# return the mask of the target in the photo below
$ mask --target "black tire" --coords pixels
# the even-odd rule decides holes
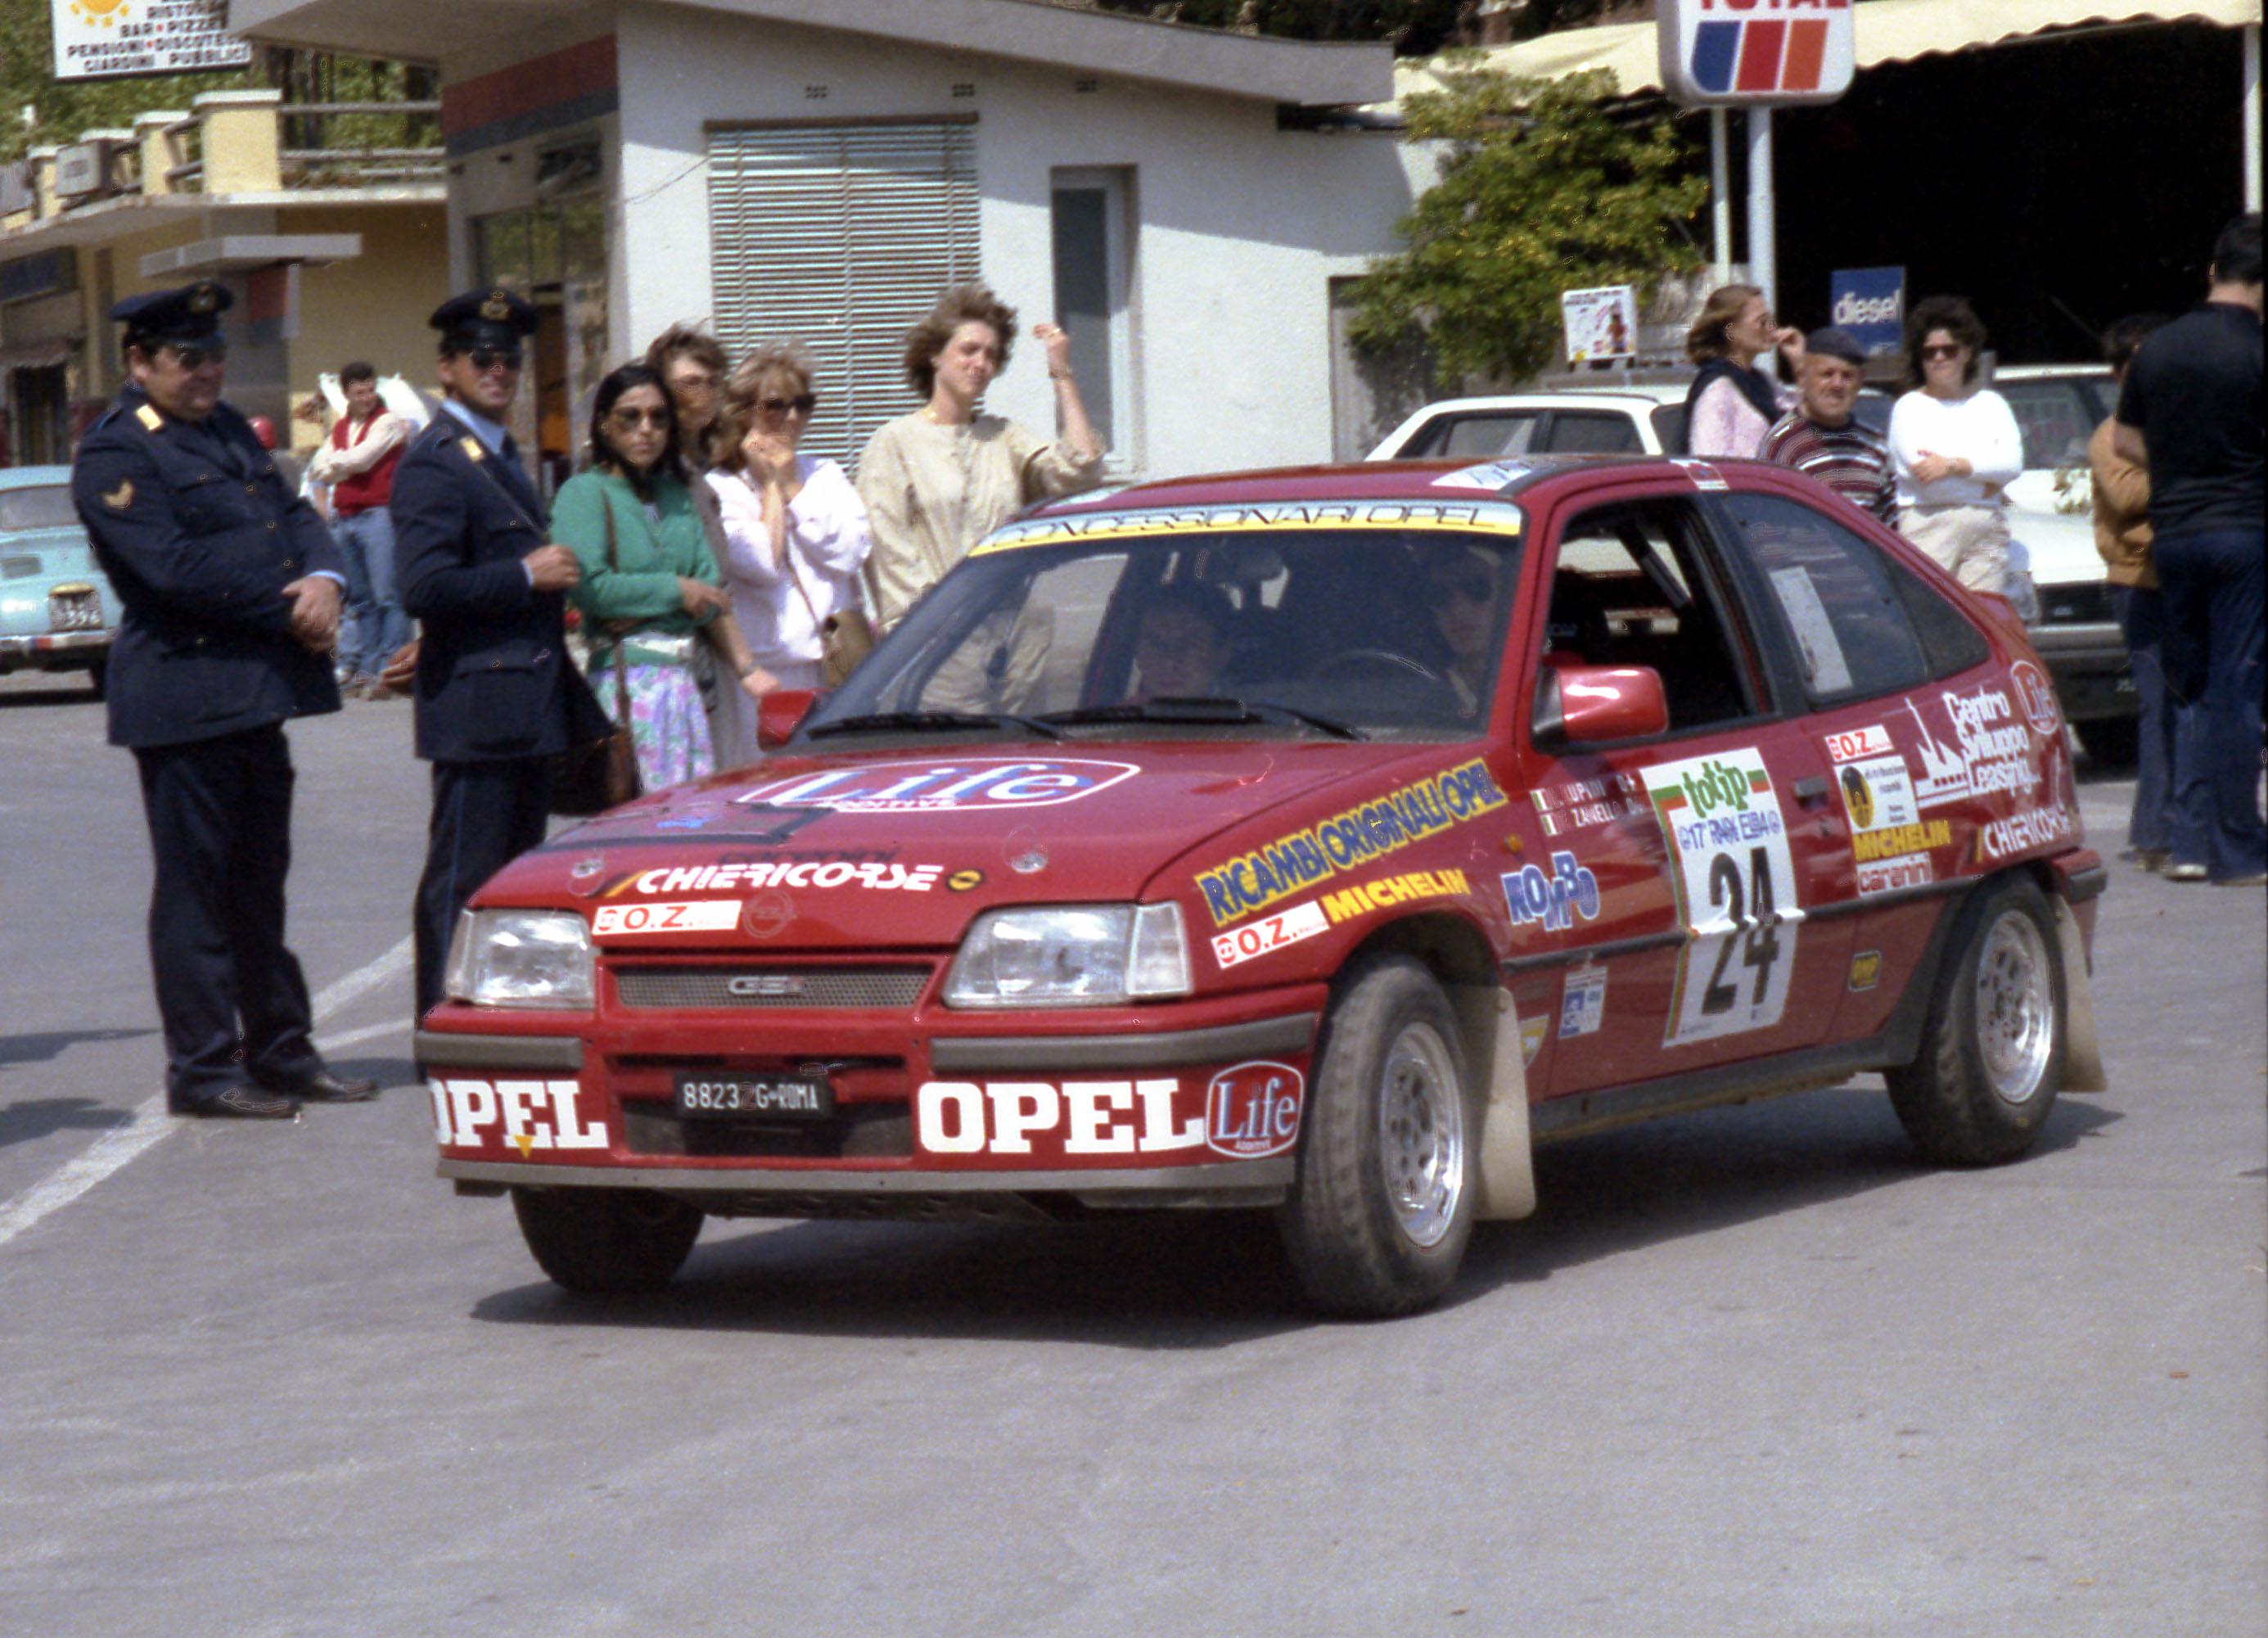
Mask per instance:
[[[2133,765],[2139,755],[2139,719],[2132,715],[2093,719],[2073,725],[2080,741],[2091,763],[2100,768],[2123,768]]]
[[[614,1295],[655,1291],[667,1285],[689,1254],[704,1221],[700,1210],[655,1193],[633,1190],[515,1187],[511,1193],[524,1241],[543,1272],[560,1286],[579,1293]]]
[[[2028,877],[2010,874],[1984,888],[1963,911],[1937,982],[1920,1050],[1911,1064],[1886,1074],[1896,1112],[1911,1138],[1928,1159],[1942,1164],[1975,1167],[2008,1161],[2029,1149],[2050,1117],[2063,1077],[2067,1042],[2067,996],[2055,926],[2043,893]]]
[[[1453,1283],[1469,1243],[1477,1206],[1480,1110],[1473,1093],[1454,1013],[1430,970],[1410,957],[1388,956],[1367,958],[1347,970],[1324,1026],[1301,1137],[1296,1183],[1277,1215],[1279,1231],[1305,1297],[1322,1313],[1378,1318],[1408,1312],[1437,1301]]]

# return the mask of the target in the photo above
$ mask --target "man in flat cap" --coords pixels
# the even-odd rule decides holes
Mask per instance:
[[[572,550],[548,541],[548,517],[503,422],[519,384],[525,341],[536,328],[535,311],[519,296],[501,288],[468,292],[444,303],[428,321],[440,334],[438,375],[447,394],[442,410],[412,442],[394,476],[392,498],[401,606],[423,624],[413,666],[416,755],[431,762],[432,800],[428,858],[415,904],[416,1005],[420,1015],[441,1000],[450,935],[465,903],[491,874],[545,837],[552,756],[607,735],[612,727],[565,651],[564,594],[580,578]]]
[[[1800,402],[1768,431],[1758,458],[1804,471],[1888,525],[1896,514],[1895,482],[1885,440],[1859,420],[1853,412],[1867,356],[1854,337],[1840,328],[1825,328],[1808,335],[1799,372]]]
[[[306,978],[284,940],[293,772],[283,722],[341,708],[328,656],[335,639],[343,578],[336,549],[315,512],[284,480],[243,416],[220,399],[226,349],[217,319],[232,303],[224,286],[205,282],[118,302],[130,382],[80,446],[73,468],[73,501],[125,610],[107,670],[109,738],[136,756],[156,869],[148,931],[168,1060],[167,1100],[176,1114],[290,1119],[304,1098],[354,1102],[375,1096],[375,1083],[335,1077],[313,1048]]]

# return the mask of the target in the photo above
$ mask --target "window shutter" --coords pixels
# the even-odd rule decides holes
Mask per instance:
[[[794,126],[711,131],[709,158],[715,332],[737,363],[762,343],[784,339],[799,343],[817,365],[820,406],[804,440],[806,452],[851,465],[878,427],[917,406],[902,369],[905,336],[946,287],[980,277],[973,122],[917,124]]]

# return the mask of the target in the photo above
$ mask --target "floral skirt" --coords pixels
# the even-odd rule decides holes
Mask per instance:
[[[715,764],[711,730],[698,686],[689,668],[678,665],[634,663],[626,669],[631,731],[643,790],[649,792],[704,777],[714,771]],[[589,677],[590,684],[611,718],[619,708],[610,660],[593,666]]]

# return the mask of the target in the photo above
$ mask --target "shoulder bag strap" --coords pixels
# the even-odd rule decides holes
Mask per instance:
[[[625,646],[619,638],[610,635],[619,724],[626,732],[631,727],[630,707],[627,682],[628,658]],[[600,493],[606,528],[606,563],[610,574],[618,572],[615,520],[611,498],[602,488]]]

